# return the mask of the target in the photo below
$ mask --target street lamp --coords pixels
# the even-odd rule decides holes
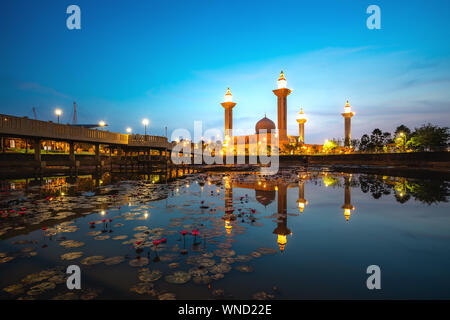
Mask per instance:
[[[100,121],[99,124],[100,127],[103,127],[107,124],[103,121]]]
[[[61,109],[57,109],[56,108],[55,113],[57,117],[57,121],[59,125],[60,122],[60,116],[62,115],[62,111]]]
[[[149,120],[145,118],[142,120],[142,124],[144,125],[145,131],[145,135],[147,135],[147,125],[149,124]]]
[[[132,130],[132,128],[128,127],[127,129],[126,127],[126,132],[129,134],[131,134]]]

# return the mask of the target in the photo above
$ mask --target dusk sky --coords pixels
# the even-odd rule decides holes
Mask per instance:
[[[78,102],[78,123],[96,123],[102,119],[111,125],[107,130],[124,132],[129,125],[136,132],[143,133],[142,118],[150,119],[150,134],[164,134],[164,127],[168,126],[169,133],[176,128],[192,129],[195,120],[202,120],[206,128],[224,128],[224,111],[220,104],[228,86],[237,105],[234,109],[234,128],[254,132],[254,125],[265,114],[276,123],[276,97],[272,92],[282,68],[293,93],[288,97],[288,134],[299,134],[295,116],[302,106],[308,118],[305,129],[305,143],[323,143],[323,139],[342,138],[344,134],[344,121],[341,115],[347,98],[356,114],[352,121],[352,137],[357,138],[377,127],[391,132],[402,123],[413,128],[425,123],[449,126],[450,96],[450,1],[352,1],[348,0],[312,1],[222,1],[214,0],[164,1],[26,0],[3,0],[1,4],[0,32],[2,37],[0,80],[0,113],[33,117],[32,108],[36,107],[38,119],[56,121],[53,111],[57,107],[63,109],[62,123],[72,122],[72,101]],[[81,9],[81,30],[68,30],[66,26],[66,7],[76,3]],[[369,30],[366,26],[366,7],[376,3],[381,9],[381,30]]]

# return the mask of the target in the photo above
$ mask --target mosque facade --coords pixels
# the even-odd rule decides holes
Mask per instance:
[[[233,108],[237,105],[232,100],[232,95],[230,89],[228,88],[225,95],[224,100],[221,104],[225,111],[225,136],[224,147],[234,146],[234,154],[253,154],[252,150],[258,151],[261,145],[267,145],[269,152],[274,148],[276,143],[273,139],[278,140],[278,147],[281,152],[286,151],[289,145],[299,146],[301,153],[319,153],[323,152],[323,145],[311,144],[305,143],[305,123],[308,121],[304,113],[302,108],[295,119],[299,126],[299,132],[298,136],[287,134],[287,123],[288,119],[287,112],[287,98],[293,91],[287,88],[287,81],[282,70],[277,81],[277,89],[272,91],[277,98],[277,124],[265,116],[256,123],[255,128],[255,134],[240,136],[233,135]],[[352,112],[348,100],[342,115],[345,120],[345,140],[344,148],[339,148],[342,150],[350,150],[351,132],[351,118],[355,114]]]

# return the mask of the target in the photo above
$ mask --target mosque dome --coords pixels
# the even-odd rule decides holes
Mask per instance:
[[[275,200],[276,192],[273,190],[255,190],[255,196],[257,201],[261,204],[265,206],[269,205],[270,204]]]
[[[255,129],[256,133],[259,133],[260,130],[266,130],[267,133],[270,133],[271,130],[275,130],[276,128],[275,123],[271,120],[265,116],[265,117],[260,120],[256,123]]]

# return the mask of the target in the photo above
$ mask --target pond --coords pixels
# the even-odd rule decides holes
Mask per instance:
[[[72,179],[65,177],[46,178],[42,181],[26,180],[1,181],[0,201],[0,299],[356,299],[450,299],[450,230],[449,181],[425,180],[362,174],[350,174],[319,169],[286,168],[274,176],[262,176],[254,172],[216,172],[194,174],[167,184],[157,176],[143,176],[128,178],[106,175],[98,179],[88,176]],[[81,268],[81,290],[69,290],[66,285],[66,269],[71,264]],[[369,265],[378,265],[381,271],[381,290],[369,290],[366,284]]]

